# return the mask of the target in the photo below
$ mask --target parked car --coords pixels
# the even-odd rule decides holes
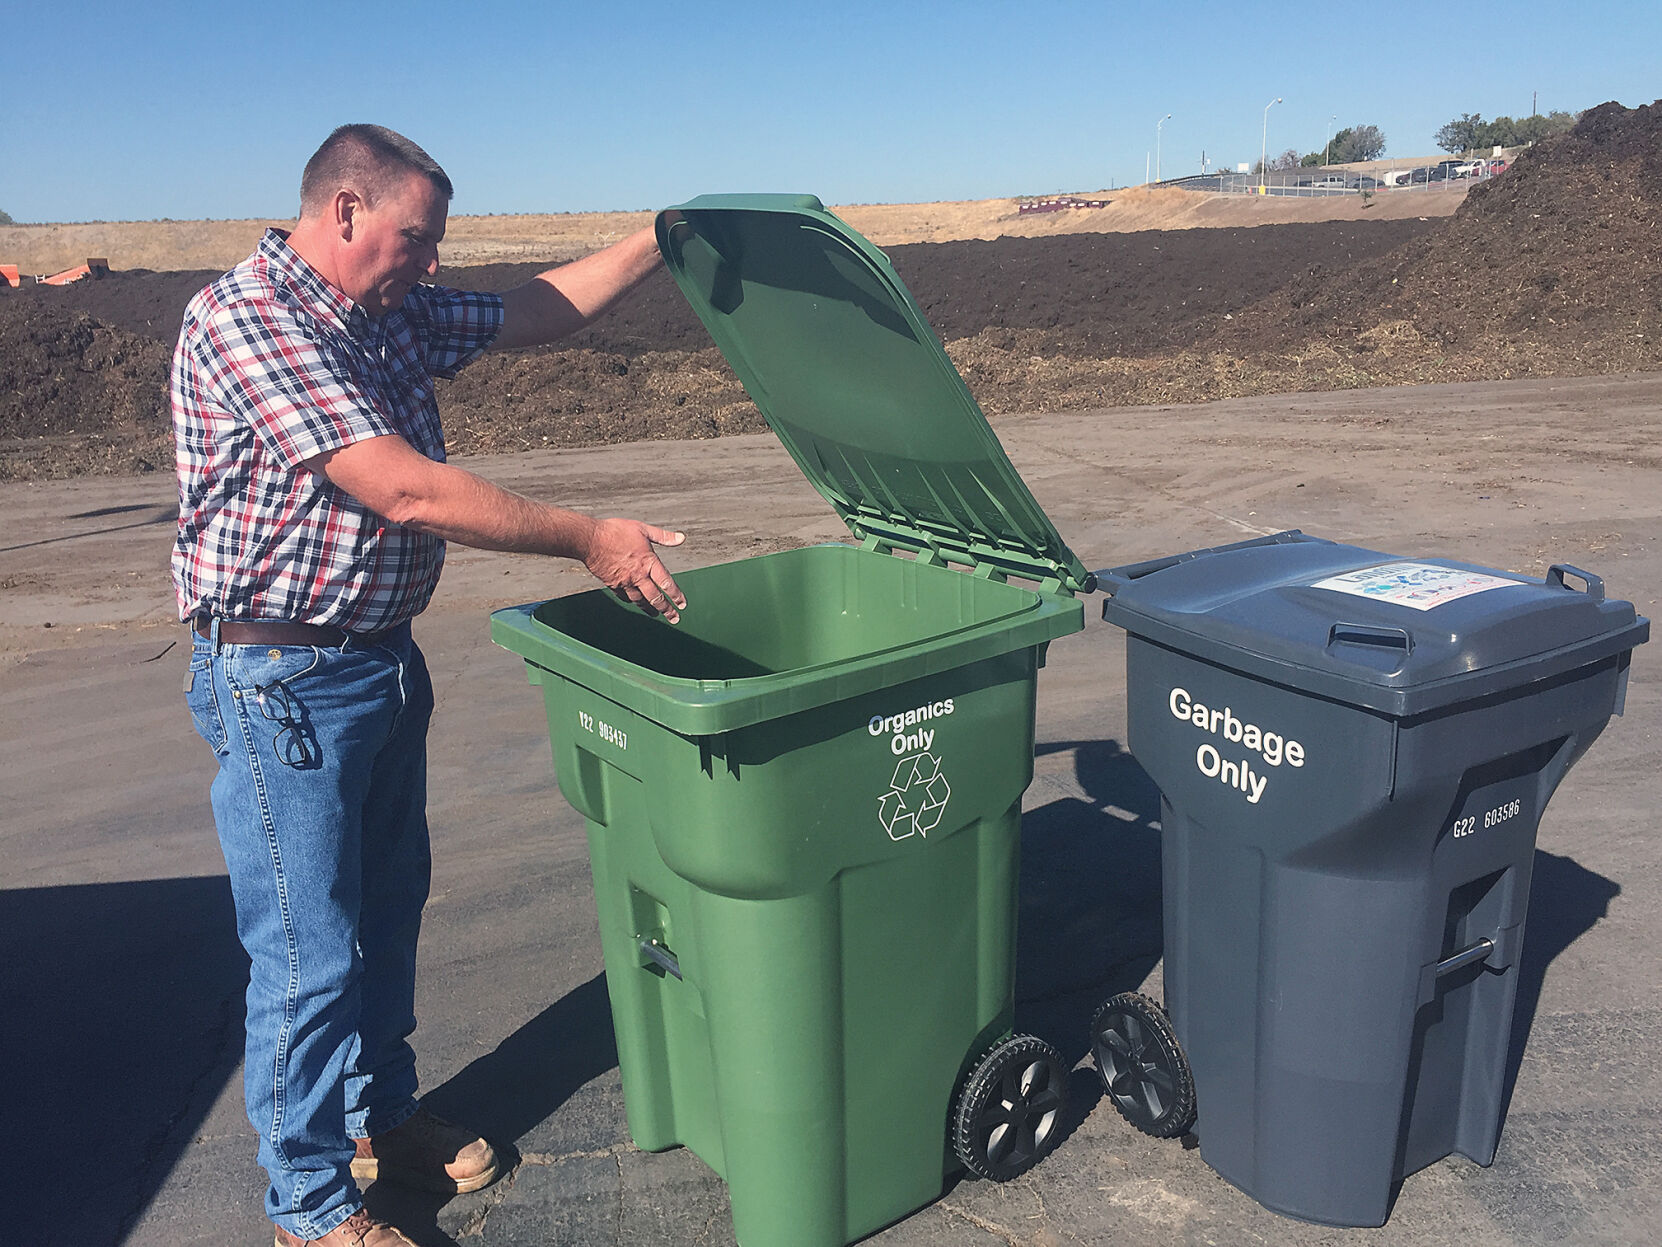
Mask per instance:
[[[1299,187],[1343,189],[1346,185],[1346,180],[1343,175],[1335,174],[1329,174],[1314,178],[1301,180],[1296,183]]]
[[[1481,176],[1487,169],[1487,162],[1480,159],[1473,159],[1459,162],[1453,166],[1453,175],[1459,177]]]
[[[1345,184],[1347,188],[1365,191],[1370,191],[1388,184],[1381,180],[1368,175],[1360,175],[1355,177],[1347,178]]]

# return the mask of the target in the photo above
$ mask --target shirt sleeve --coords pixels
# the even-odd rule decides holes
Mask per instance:
[[[379,409],[363,380],[361,366],[335,337],[302,313],[287,305],[243,302],[220,308],[200,324],[191,347],[206,390],[231,415],[246,422],[273,456],[289,467],[355,442],[399,432],[389,414]]]
[[[448,379],[486,350],[500,332],[504,318],[504,304],[500,294],[464,291],[441,286],[417,286],[406,298],[403,308],[423,347],[428,373]]]

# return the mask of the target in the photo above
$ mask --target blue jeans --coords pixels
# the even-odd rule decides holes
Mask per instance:
[[[424,661],[405,624],[368,646],[351,639],[342,648],[217,644],[217,638],[195,637],[186,697],[197,728],[219,759],[211,801],[233,892],[240,939],[251,960],[246,1019],[245,1096],[248,1117],[259,1135],[259,1161],[270,1177],[266,1213],[280,1227],[307,1240],[324,1235],[362,1206],[350,1172],[354,1139],[390,1130],[416,1111],[416,1073],[408,1036],[413,1032],[416,943],[431,873],[425,806],[426,733],[434,698]]]

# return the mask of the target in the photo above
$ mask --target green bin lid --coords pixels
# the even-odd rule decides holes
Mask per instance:
[[[969,565],[983,573],[1051,583],[1068,592],[1092,590],[1094,578],[1067,547],[1020,477],[912,297],[882,253],[808,195],[702,196],[658,214],[656,235],[669,270],[769,424],[806,474],[864,545],[910,550],[933,562]]]

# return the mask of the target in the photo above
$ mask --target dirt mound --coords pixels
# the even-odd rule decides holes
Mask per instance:
[[[764,430],[767,426],[718,351],[712,346],[700,351],[649,351],[629,354],[583,349],[488,354],[439,389],[439,399],[448,448],[453,454],[496,453],[553,446],[584,446],[629,441],[704,438]]]
[[[1364,259],[1385,254],[1436,227],[1432,222],[1408,220],[1283,225],[1248,228],[1111,233],[961,242],[891,248],[887,253],[939,336],[947,342],[973,337],[988,328],[1042,331],[1045,350],[1101,356],[1143,355],[1196,346],[1212,339],[1225,320],[1292,281],[1313,265],[1342,270]]]
[[[1216,318],[1256,302],[1314,265],[1340,270],[1425,233],[1431,223],[1406,220],[1301,224],[1252,228],[1083,234],[897,245],[884,249],[939,335],[946,340],[972,336],[988,326],[1067,331],[1091,349],[1119,352],[1191,345],[1210,332]],[[30,285],[11,293],[15,298],[88,313],[108,325],[173,345],[187,301],[220,273],[211,270],[155,273],[138,270],[59,288]],[[709,337],[666,273],[658,272],[599,322],[563,341],[559,350],[589,349],[629,356],[664,351],[698,352],[710,346]],[[540,263],[499,263],[443,270],[441,281],[462,288],[504,292],[546,268]]]
[[[1208,193],[1161,187],[1078,191],[1078,198],[1107,202],[1107,207],[1023,214],[1016,198],[912,204],[835,205],[832,210],[879,246],[1091,232],[1118,232],[1437,216],[1451,213],[1465,192],[1465,182],[1439,189],[1377,195],[1366,201],[1359,195],[1307,198]],[[59,272],[93,256],[104,257],[118,269],[225,271],[248,254],[268,225],[292,227],[293,221],[242,220],[238,221],[167,221],[0,225],[0,261],[18,264],[26,274]],[[495,264],[539,263],[543,268],[590,253],[652,222],[651,211],[452,216],[439,254],[446,268]]]
[[[187,302],[206,285],[220,276],[223,270],[173,271],[159,272],[137,269],[111,272],[98,280],[83,280],[61,287],[27,284],[8,292],[0,292],[0,316],[25,314],[24,309],[32,305],[63,311],[84,313],[109,326],[161,342],[171,348],[177,338]]]
[[[0,478],[71,475],[86,471],[145,471],[173,464],[167,397],[169,349],[158,342],[104,324],[78,311],[52,306],[42,301],[0,297]]]
[[[1133,402],[1143,389],[1102,388],[1096,361],[1200,348],[1229,317],[1318,262],[1339,268],[1390,250],[1434,226],[1403,221],[1023,238],[896,246],[887,252],[938,333],[950,343],[975,342],[984,377],[970,377],[990,409],[1047,408],[1080,401]],[[438,389],[450,447],[456,454],[661,438],[709,437],[765,427],[668,274],[658,273],[599,322],[554,348],[489,355]],[[166,463],[166,361],[186,302],[217,273],[127,273],[61,288],[27,286],[0,296],[0,325],[49,345],[61,336],[69,365],[21,353],[7,402],[50,439],[42,444],[10,443],[0,454],[0,478],[122,469],[158,458]],[[541,271],[539,264],[498,264],[448,272],[447,280],[469,288],[504,290]],[[114,358],[115,346],[154,362],[148,371],[98,374],[94,359]],[[134,417],[112,429],[112,386]],[[1033,368],[1037,357],[1086,361],[1078,368]],[[106,354],[88,355],[77,345],[96,331]],[[110,448],[125,435],[137,445],[125,459]],[[997,342],[977,338],[991,327]]]
[[[1396,383],[1604,373],[1662,368],[1662,103],[1630,111],[1610,104],[1588,112],[1573,131],[1526,152],[1507,173],[1473,188],[1451,218],[1024,237],[897,245],[887,251],[987,412],[1167,402]],[[165,364],[183,305],[213,273],[118,273],[101,281],[0,293],[0,478],[123,469],[166,461]],[[488,356],[439,391],[451,448],[456,454],[657,438],[707,437],[762,428],[759,417],[666,275],[659,273],[599,323],[556,348]],[[445,273],[457,285],[506,290],[538,270],[539,264],[498,264]]]
[[[1311,272],[1253,312],[1241,332],[1260,336],[1280,324],[1284,341],[1306,340],[1315,332],[1364,356],[1388,339],[1403,347],[1417,337],[1423,353],[1486,361],[1496,376],[1595,373],[1654,368],[1662,363],[1662,106],[1661,102],[1632,110],[1608,103],[1586,113],[1573,130],[1523,153],[1508,172],[1474,188],[1444,228],[1419,238],[1390,257],[1361,264],[1341,282],[1330,272]]]

